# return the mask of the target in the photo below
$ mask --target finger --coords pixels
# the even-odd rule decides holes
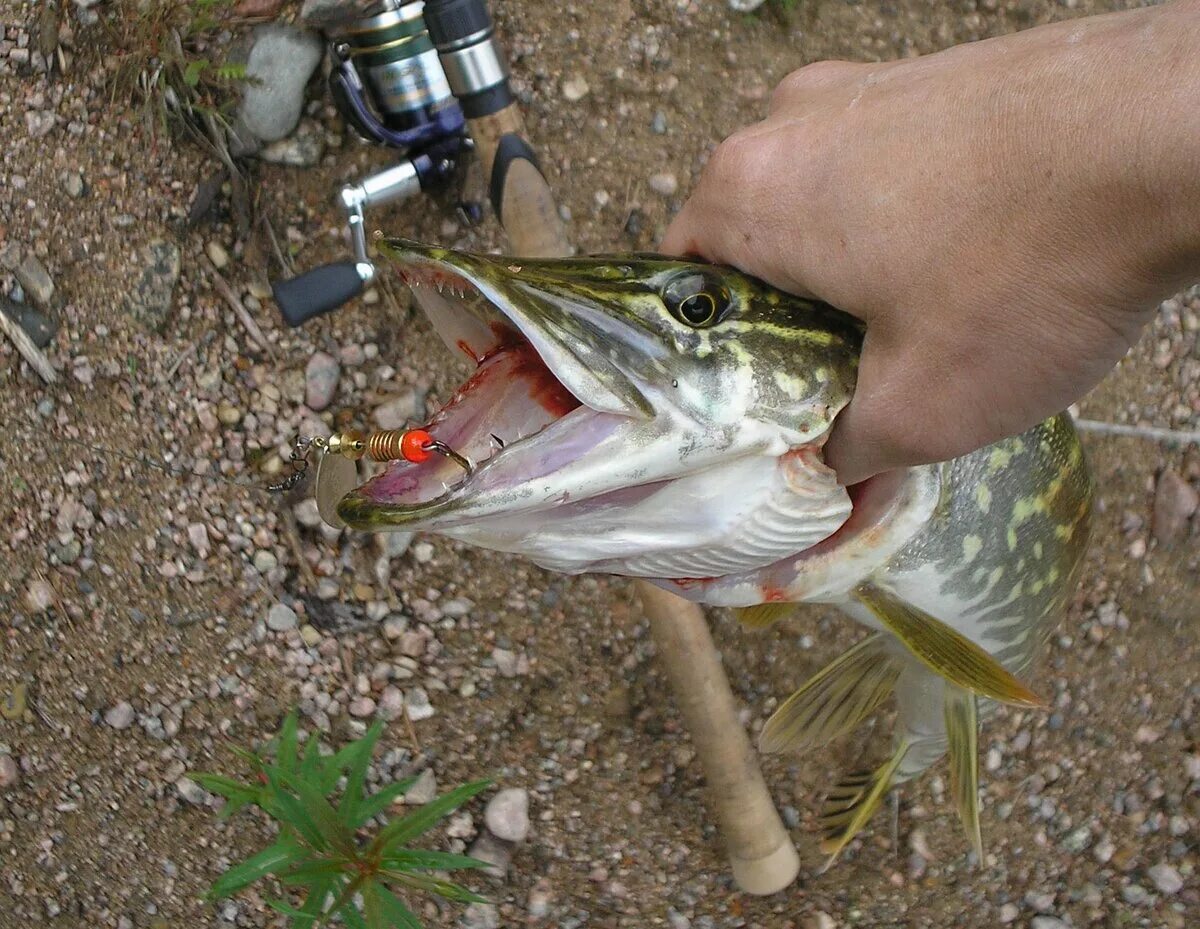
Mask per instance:
[[[839,483],[849,486],[889,470],[945,460],[977,447],[978,425],[969,412],[976,407],[968,385],[951,383],[952,376],[932,358],[909,342],[888,337],[882,330],[868,331],[860,361],[856,389],[850,404],[839,414],[824,450],[824,461],[837,472]]]

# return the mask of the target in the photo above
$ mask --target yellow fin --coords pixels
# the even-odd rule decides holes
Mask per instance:
[[[764,629],[789,615],[797,609],[797,603],[780,603],[774,602],[759,604],[748,607],[734,608],[733,612],[740,623],[747,629]]]
[[[901,669],[895,657],[886,650],[884,636],[876,634],[849,649],[815,675],[780,706],[767,722],[759,741],[760,752],[773,753],[822,745],[852,730],[891,693]]]
[[[888,591],[871,584],[862,584],[855,591],[855,596],[920,660],[935,672],[952,683],[972,692],[1004,703],[1032,707],[1044,707],[1046,703],[1031,691],[982,648],[935,617],[901,600]]]
[[[955,686],[947,685],[945,689],[944,713],[948,744],[951,792],[965,831],[979,862],[984,861],[980,827],[978,792],[978,726],[977,703],[975,695]]]
[[[857,773],[846,776],[831,790],[822,807],[820,821],[825,834],[820,844],[821,853],[830,856],[823,867],[828,868],[848,843],[874,815],[892,782],[893,777],[908,750],[908,742],[902,742],[890,759],[874,771]]]

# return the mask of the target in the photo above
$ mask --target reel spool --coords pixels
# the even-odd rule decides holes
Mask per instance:
[[[455,141],[463,130],[465,122],[427,28],[424,16],[425,0],[385,0],[375,14],[345,26],[331,36],[333,52],[337,65],[330,78],[331,94],[341,114],[367,139],[405,151],[441,142],[444,149],[456,148]]]

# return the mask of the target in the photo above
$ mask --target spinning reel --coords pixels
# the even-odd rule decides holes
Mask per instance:
[[[396,150],[402,157],[397,164],[344,188],[337,195],[351,233],[353,259],[320,266],[291,279],[274,283],[272,289],[282,316],[291,327],[334,309],[361,293],[377,272],[368,254],[364,225],[366,209],[400,201],[436,188],[452,176],[459,158],[474,146],[466,130],[467,119],[487,115],[512,103],[508,72],[495,42],[492,22],[484,0],[382,0],[364,17],[327,30],[334,66],[329,80],[331,96],[344,119],[365,139]]]

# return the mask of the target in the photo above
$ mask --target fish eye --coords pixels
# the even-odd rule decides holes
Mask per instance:
[[[674,278],[663,287],[661,297],[666,308],[676,319],[693,328],[706,328],[721,320],[730,306],[730,296],[728,291],[720,282],[709,276],[701,273],[688,273]]]

